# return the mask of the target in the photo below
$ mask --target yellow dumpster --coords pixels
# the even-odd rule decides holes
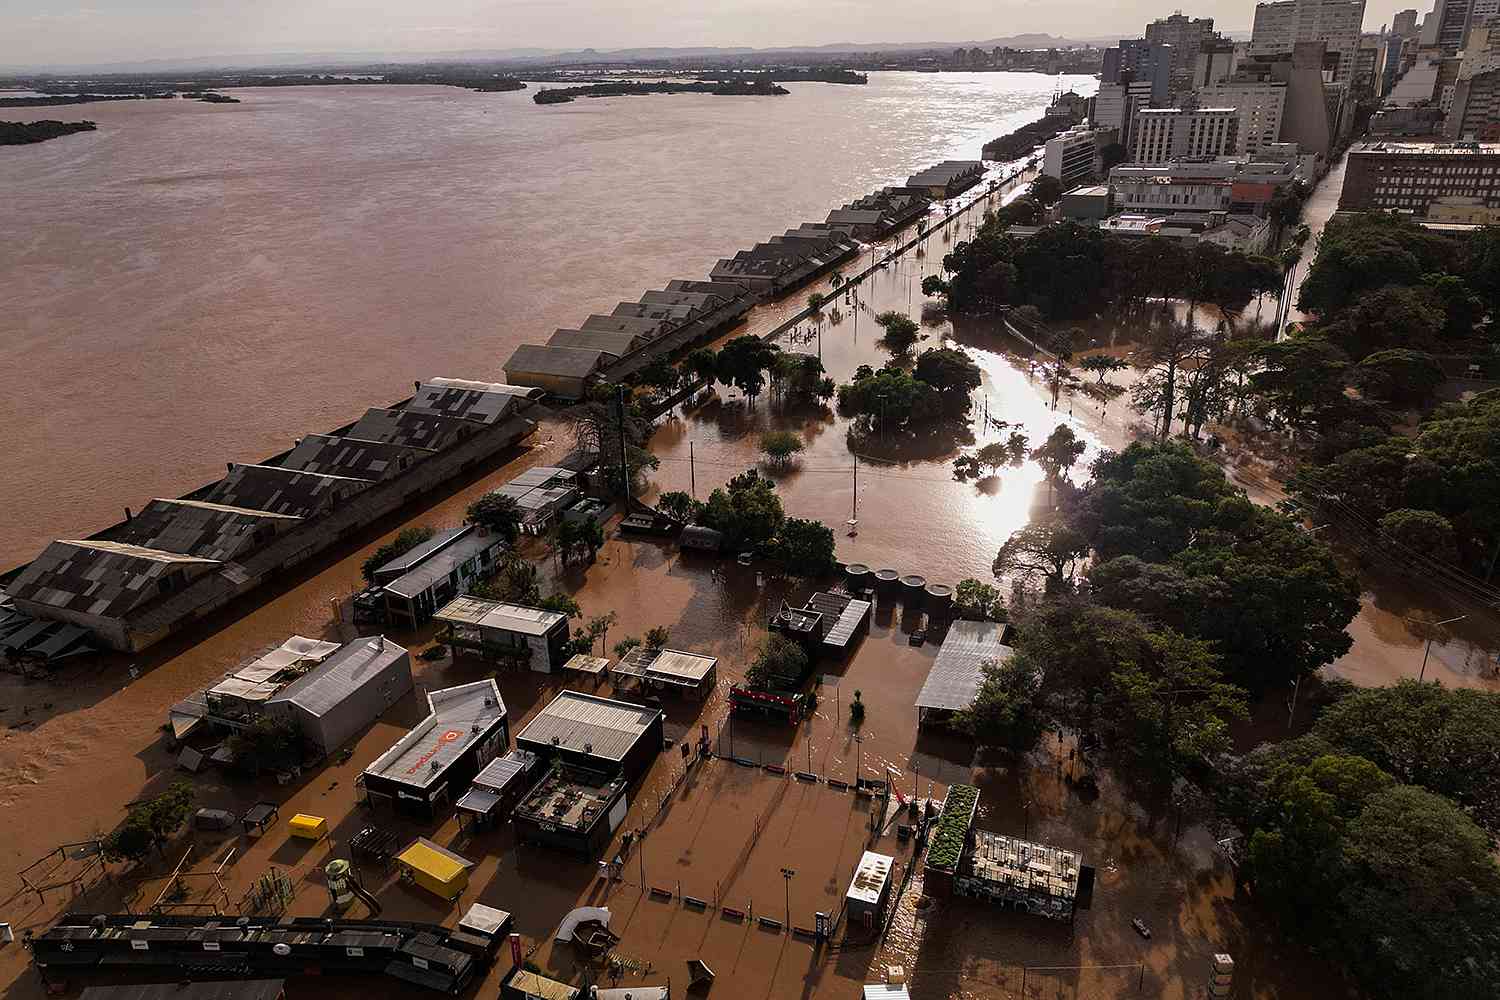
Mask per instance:
[[[467,888],[472,862],[424,838],[417,838],[397,856],[396,860],[401,867],[403,876],[422,888],[446,900],[454,900]]]
[[[322,817],[299,813],[291,818],[288,825],[291,836],[312,841],[318,841],[327,836],[328,832],[327,820]]]

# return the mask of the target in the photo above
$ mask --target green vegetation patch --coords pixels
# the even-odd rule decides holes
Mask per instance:
[[[950,872],[957,870],[979,793],[975,786],[959,784],[950,786],[944,806],[928,849],[927,866]]]

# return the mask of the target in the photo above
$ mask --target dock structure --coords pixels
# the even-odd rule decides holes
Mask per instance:
[[[532,434],[536,425],[522,413],[535,404],[536,388],[437,377],[416,384],[415,394],[388,407],[372,408],[352,424],[298,441],[291,449],[256,462],[228,464],[224,477],[177,499],[156,498],[139,513],[91,536],[51,542],[33,562],[9,575],[2,585],[9,604],[6,621],[18,627],[16,616],[80,628],[97,647],[138,653],[404,505],[411,496],[431,489]]]
[[[358,975],[387,976],[420,987],[456,994],[493,961],[503,935],[483,936],[467,929],[456,932],[434,924],[379,920],[350,920],[320,917],[245,917],[68,913],[31,940],[32,961],[45,971],[126,968],[134,970],[161,969],[179,981],[183,978],[239,980],[292,975]]]
[[[368,804],[430,819],[465,793],[474,777],[509,745],[507,712],[493,678],[433,691],[427,696],[431,713],[363,770],[358,780]]]

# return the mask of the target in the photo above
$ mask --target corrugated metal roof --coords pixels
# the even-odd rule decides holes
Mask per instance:
[[[559,613],[461,595],[447,604],[434,615],[434,620],[470,625],[535,636],[544,636],[560,621],[566,621],[565,616]]]
[[[407,656],[407,650],[381,636],[357,639],[338,648],[321,665],[291,683],[270,699],[271,703],[290,702],[319,717],[343,702],[348,695],[382,672],[389,665]]]
[[[554,746],[619,762],[645,733],[662,713],[658,710],[566,690],[530,721],[517,737],[517,743],[523,740],[538,746]]]
[[[490,762],[473,778],[473,785],[494,791],[503,792],[537,766],[539,759],[536,754],[523,750],[511,750],[504,755]]]
[[[641,647],[631,651],[616,668],[618,672],[633,676],[654,678],[672,683],[696,686],[716,667],[716,658],[684,651],[669,649],[652,650]]]
[[[309,434],[301,439],[289,454],[279,462],[282,468],[380,481],[393,477],[434,452],[429,449],[389,441],[367,440],[354,436],[337,436],[321,434]]]
[[[486,424],[497,423],[514,410],[523,405],[524,392],[495,391],[488,384],[444,379],[419,384],[412,399],[405,407],[408,411],[440,414]]]
[[[970,707],[978,693],[983,681],[983,664],[1008,659],[1015,651],[1002,643],[1003,624],[959,620],[952,623],[926,680],[915,702],[916,707],[959,711]]]
[[[319,516],[339,501],[357,494],[372,485],[369,480],[252,464],[234,464],[222,480],[204,496],[208,501],[244,508],[305,517]]]
[[[375,570],[376,576],[397,572],[405,573],[429,556],[469,530],[472,526],[465,525],[436,532],[432,537],[400,555],[393,558]]]
[[[618,355],[602,351],[554,347],[531,344],[524,344],[519,346],[503,366],[508,377],[513,377],[512,373],[525,374],[536,374],[580,378],[587,377],[609,362],[618,360]]]
[[[864,988],[864,1000],[911,1000],[908,988],[903,984],[866,984]]]
[[[455,540],[451,539],[439,549],[428,554],[413,569],[383,586],[386,591],[411,600],[445,579],[462,565],[487,550],[503,546],[505,541],[500,536],[480,532],[472,525],[460,530],[460,536]]]
[[[118,618],[179,588],[193,578],[222,565],[219,561],[105,540],[55,540],[9,585],[11,597],[106,618]]]

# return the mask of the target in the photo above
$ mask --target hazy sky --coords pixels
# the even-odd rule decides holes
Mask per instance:
[[[907,0],[613,0],[84,0],[0,0],[0,66],[33,66],[299,52],[366,52],[421,53],[477,49],[666,46],[774,46],[851,42],[950,41],[979,40],[1032,31],[1077,38],[1137,35],[1147,20],[1172,12],[1172,6],[1147,0],[946,0],[936,3]],[[1247,0],[1212,0],[1183,9],[1192,16],[1213,16],[1221,30],[1249,30],[1255,5]],[[1376,29],[1407,2],[1373,0],[1367,7],[1366,30]]]

